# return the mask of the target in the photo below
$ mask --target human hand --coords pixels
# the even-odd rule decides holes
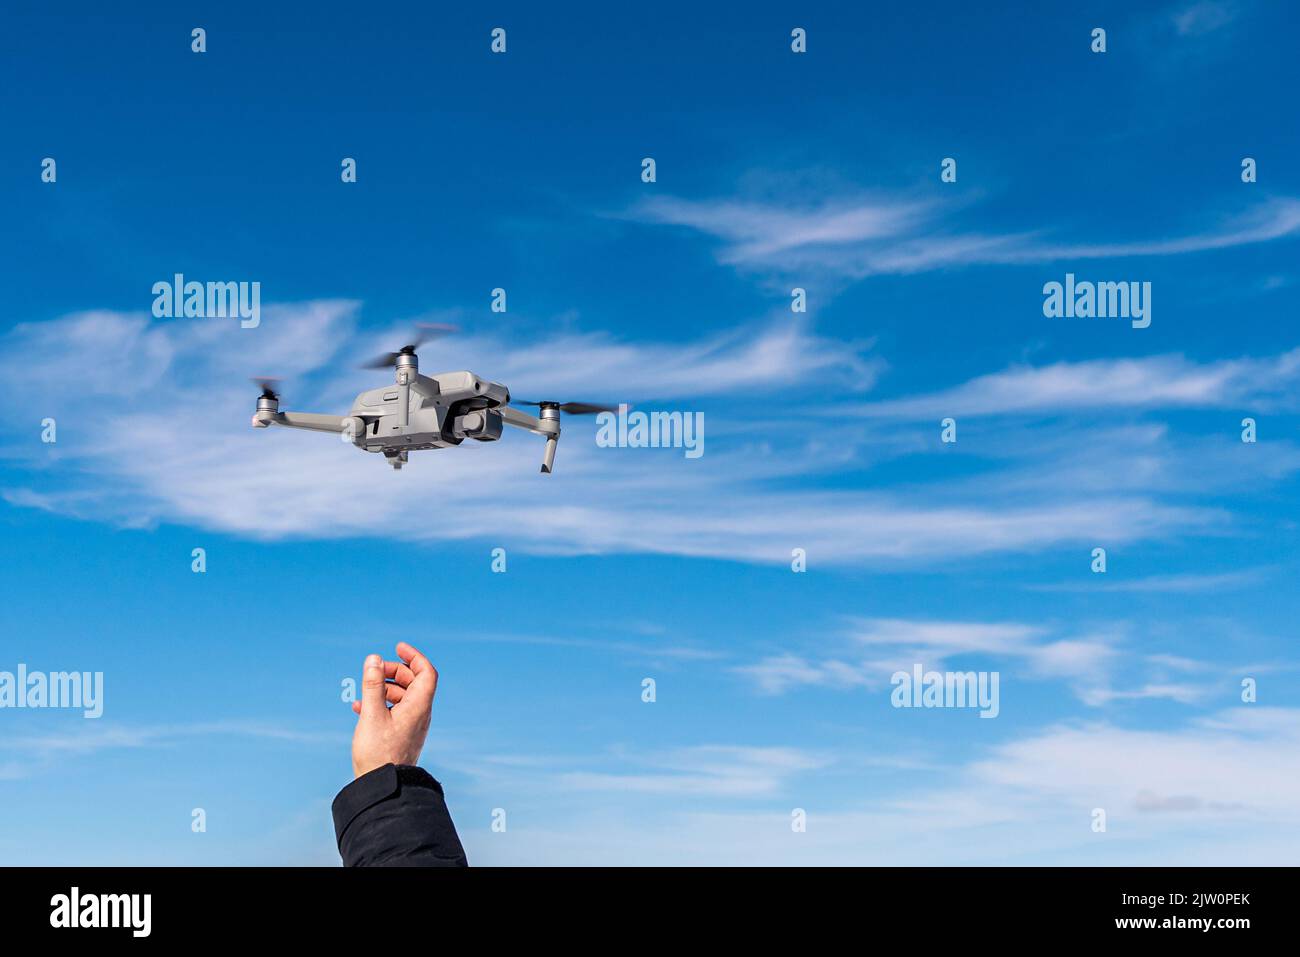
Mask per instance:
[[[383,661],[379,655],[367,656],[364,667],[361,700],[352,702],[352,708],[359,716],[354,733],[352,752],[354,776],[359,777],[386,764],[417,765],[430,723],[432,702],[436,692],[438,673],[425,656],[407,642],[399,642],[395,648],[400,661]]]

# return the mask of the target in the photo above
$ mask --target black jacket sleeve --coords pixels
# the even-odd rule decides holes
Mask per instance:
[[[345,866],[467,866],[466,858],[445,802],[441,785],[423,769],[415,766],[387,764],[356,779],[340,791],[334,800],[332,810],[339,850]]]

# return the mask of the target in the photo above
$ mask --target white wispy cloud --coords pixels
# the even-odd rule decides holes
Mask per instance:
[[[765,657],[755,663],[733,667],[733,672],[750,680],[761,693],[776,695],[801,687],[823,687],[837,689],[847,689],[857,687],[876,687],[883,683],[881,670],[839,659],[825,659],[813,660],[791,653],[782,653]]]
[[[1120,410],[1106,416],[1107,424],[1098,424],[1097,417],[1075,413],[1056,414],[1045,408],[1018,418],[958,417],[963,426],[962,442],[948,447],[949,454],[959,455],[975,466],[967,476],[946,482],[945,493],[963,499],[983,500],[996,493],[1026,501],[1052,500],[1064,489],[1077,496],[1147,496],[1160,501],[1201,501],[1204,511],[1215,504],[1244,500],[1264,487],[1276,487],[1300,473],[1300,445],[1286,437],[1285,421],[1274,415],[1260,416],[1261,442],[1242,443],[1237,409],[1207,419],[1209,430],[1200,434],[1189,427],[1177,428],[1142,409]],[[1220,512],[1221,524],[1204,526],[1211,533],[1247,534],[1243,520],[1225,509]],[[874,419],[872,431],[910,431],[920,428],[932,438],[937,431],[925,418],[900,430],[894,420]],[[1165,581],[1164,590],[1175,588],[1177,582]],[[1151,591],[1162,583],[1153,580]]]
[[[1161,699],[1170,700],[1189,705],[1204,702],[1212,691],[1205,686],[1185,683],[1150,683],[1131,689],[1097,688],[1084,689],[1081,695],[1082,700],[1089,705],[1102,706],[1113,701],[1157,700]]]
[[[706,745],[641,756],[638,762],[645,769],[628,772],[566,771],[557,776],[556,783],[563,788],[579,791],[609,791],[664,795],[752,798],[779,793],[791,777],[799,773],[824,767],[831,762],[829,758],[786,747],[749,747]]]
[[[25,778],[57,769],[61,763],[73,759],[89,759],[117,751],[176,747],[199,738],[246,738],[298,747],[309,746],[347,747],[347,734],[298,728],[274,720],[238,719],[153,725],[109,724],[96,720],[77,719],[75,731],[63,730],[28,733],[12,731],[0,739],[0,753],[11,752],[19,757],[0,763],[0,780]]]
[[[1232,22],[1236,18],[1237,12],[1236,5],[1215,0],[1199,0],[1176,11],[1172,18],[1177,33],[1181,36],[1202,36],[1218,30]]]
[[[673,450],[599,450],[591,420],[570,420],[553,476],[537,476],[540,442],[511,430],[500,443],[421,453],[400,473],[326,435],[248,426],[255,391],[246,380],[251,373],[285,376],[283,409],[342,413],[354,393],[376,382],[351,365],[398,334],[358,333],[354,303],[319,302],[266,308],[256,331],[214,319],[157,323],[142,315],[98,312],[18,327],[2,342],[0,407],[14,417],[57,418],[59,443],[43,445],[38,430],[6,432],[0,450],[32,475],[2,492],[10,504],[139,527],[168,521],[260,538],[395,535],[417,541],[489,538],[529,550],[561,554],[636,552],[789,563],[792,548],[804,548],[812,562],[947,559],[1102,539],[1119,543],[1210,526],[1222,520],[1212,510],[1157,501],[1143,494],[1056,494],[1009,505],[1000,497],[916,497],[883,489],[812,490],[797,483],[837,460],[797,431],[773,438],[748,406],[707,413],[717,432],[738,431],[734,441],[716,441],[699,460],[687,460]],[[864,360],[855,351],[789,326],[677,345],[615,342],[607,337],[567,334],[524,347],[486,332],[435,350],[436,360],[506,382],[518,396],[616,400],[637,392],[679,396],[671,407],[688,408],[692,383],[701,397],[796,384],[860,381]],[[66,387],[50,388],[47,370],[51,354],[79,373]]]
[[[1147,576],[1130,580],[1108,578],[1101,581],[1065,582],[1041,584],[1026,584],[1026,588],[1037,591],[1062,592],[1192,593],[1248,587],[1260,583],[1273,571],[1269,568],[1257,567],[1230,572],[1216,573],[1193,573]]]
[[[617,791],[630,799],[639,796],[734,800],[778,796],[799,776],[835,765],[834,756],[811,749],[770,745],[701,744],[667,748],[638,749],[619,746],[584,754],[562,753],[532,754],[465,753],[461,769],[474,783],[474,789],[491,793],[508,793],[522,790],[539,799],[561,799],[571,805],[589,800],[591,795]]]
[[[1138,730],[1104,722],[1066,723],[1018,735],[944,768],[905,772],[885,791],[867,799],[825,789],[825,768],[815,756],[780,761],[776,783],[742,792],[749,800],[738,806],[725,786],[707,796],[684,788],[680,797],[714,797],[714,804],[662,800],[667,792],[635,781],[642,772],[657,782],[655,769],[629,770],[634,779],[624,791],[624,808],[592,812],[560,787],[554,790],[571,813],[552,811],[535,827],[514,831],[508,839],[468,837],[470,856],[481,863],[654,864],[1023,864],[1059,862],[1063,855],[1092,864],[1286,864],[1300,851],[1300,709],[1240,706],[1162,730]],[[534,793],[539,779],[537,768],[510,784],[494,779],[507,793]],[[806,809],[807,830],[791,832],[791,808]],[[1107,830],[1097,833],[1091,827],[1096,810],[1105,811]],[[727,779],[733,764],[719,755],[718,776]],[[852,763],[840,754],[836,768]]]
[[[1067,630],[1058,625],[1018,623],[866,618],[850,619],[847,629],[833,641],[840,646],[837,654],[813,656],[786,651],[730,668],[762,694],[779,695],[803,688],[885,691],[894,672],[910,672],[917,663],[929,671],[984,669],[1007,671],[1019,678],[1034,681],[1062,680],[1081,703],[1098,709],[1114,703],[1163,699],[1189,705],[1211,701],[1226,690],[1210,673],[1226,670],[1213,664],[1163,655],[1135,655],[1126,624],[1100,628]],[[1196,683],[1166,680],[1167,671],[1209,673],[1210,678]]]
[[[76,732],[50,732],[27,735],[10,734],[0,741],[0,748],[19,751],[65,754],[88,754],[123,748],[131,749],[151,747],[200,736],[246,737],[300,744],[323,744],[334,745],[347,740],[337,733],[301,730],[273,721],[229,719],[219,721],[160,725],[101,725],[99,721],[79,723]]]
[[[854,412],[867,417],[921,418],[1067,412],[1103,408],[1254,408],[1293,407],[1300,395],[1300,347],[1269,358],[1244,358],[1197,362],[1178,355],[1058,362],[1042,366],[1017,365],[995,373],[979,376],[955,387],[935,393],[864,404]]]
[[[1245,808],[1297,819],[1296,800],[1300,777],[1295,774],[1300,758],[1300,710],[1241,705],[1194,721],[1176,731],[1131,730],[1102,725],[1062,726],[998,748],[989,759],[979,762],[974,769],[981,778],[995,784],[1026,786],[1037,792],[1080,796],[1091,795],[1119,811],[1133,808],[1140,793],[1192,797],[1198,807]]]
[[[798,324],[781,319],[756,328],[742,327],[690,341],[670,343],[621,341],[607,334],[562,332],[537,340],[508,341],[498,335],[472,335],[440,340],[429,360],[444,368],[476,368],[490,363],[489,377],[509,384],[521,398],[541,389],[550,397],[626,401],[634,405],[645,400],[688,399],[724,395],[766,383],[768,387],[789,386],[815,379],[855,392],[872,388],[884,364],[878,356],[864,356],[852,345],[819,338]],[[377,353],[401,336],[401,330],[385,336],[370,335]]]
[[[797,272],[861,279],[873,275],[911,273],[950,267],[986,264],[1029,264],[1071,260],[1180,255],[1261,243],[1300,233],[1300,199],[1274,196],[1209,228],[1166,238],[1112,241],[1066,242],[1051,238],[1041,230],[1001,233],[960,232],[947,225],[944,214],[953,208],[932,201],[860,194],[808,203],[728,198],[696,200],[667,196],[644,200],[627,214],[643,222],[688,228],[716,239],[718,260],[726,264],[785,275]]]

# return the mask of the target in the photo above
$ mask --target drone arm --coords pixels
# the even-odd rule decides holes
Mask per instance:
[[[501,414],[504,423],[518,428],[525,429],[541,436],[558,438],[560,431],[560,426],[558,418],[539,418],[523,412],[511,406],[502,406],[496,410]]]
[[[542,435],[548,435],[540,419],[509,406],[503,406],[498,409],[505,424],[524,429]]]
[[[558,411],[553,414],[557,417],[545,418],[538,418],[508,406],[499,408],[504,423],[530,431],[545,438],[546,442],[541,469],[542,473],[548,474],[552,472],[553,464],[560,431]]]
[[[293,428],[336,433],[343,433],[347,428],[351,417],[344,417],[311,413],[289,412],[258,412],[253,419],[254,426],[265,428],[272,424]]]
[[[337,416],[309,413],[285,412],[279,414],[279,424],[290,427],[323,432],[343,433],[349,418]]]

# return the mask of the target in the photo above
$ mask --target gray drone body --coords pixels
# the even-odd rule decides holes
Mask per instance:
[[[541,472],[550,473],[560,432],[560,411],[565,410],[575,414],[612,410],[607,407],[575,403],[538,402],[539,414],[534,416],[507,405],[512,400],[507,387],[467,371],[420,375],[414,346],[409,346],[380,360],[381,364],[395,366],[395,384],[360,393],[347,416],[279,411],[279,397],[265,381],[251,425],[265,429],[272,425],[335,433],[365,452],[382,453],[393,468],[400,469],[413,451],[455,447],[467,439],[488,443],[501,438],[505,424],[529,431],[546,438]]]

